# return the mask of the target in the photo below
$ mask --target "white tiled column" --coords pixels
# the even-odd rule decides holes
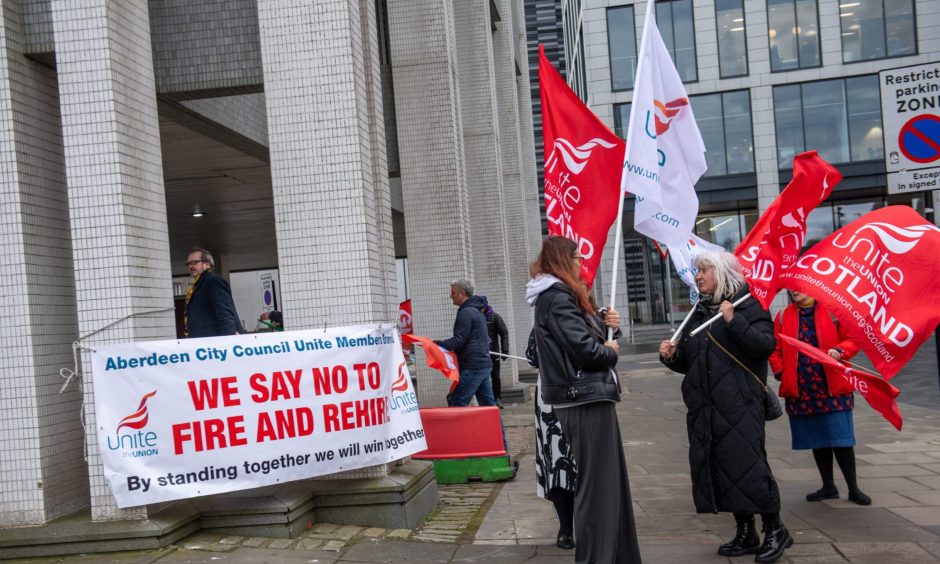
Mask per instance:
[[[282,299],[291,329],[396,321],[397,305],[390,197],[385,146],[381,78],[373,0],[319,0],[299,3],[292,0],[259,2],[259,17]],[[342,474],[346,477],[384,476],[384,466]]]
[[[416,334],[436,338],[445,338],[451,335],[456,310],[449,298],[449,281],[460,276],[473,277],[474,265],[472,256],[462,130],[455,47],[456,41],[452,0],[388,0],[387,4],[405,221],[407,238],[409,279],[412,298],[414,330]],[[450,382],[437,373],[423,367],[423,359],[418,360],[418,388],[419,400],[424,407],[444,405]]]
[[[526,217],[528,209],[524,192],[524,174],[522,133],[517,83],[517,61],[526,61],[522,52],[517,52],[518,46],[514,29],[514,18],[513,3],[509,0],[496,0],[496,4],[500,17],[493,35],[494,49],[493,63],[496,75],[497,95],[499,110],[503,182],[507,221],[506,230],[514,319],[520,320],[510,328],[513,355],[523,356],[531,324],[525,322],[531,318],[530,308],[525,301],[525,285],[528,279],[528,265],[535,257],[529,255]],[[518,363],[512,362],[512,385],[518,383]],[[505,385],[510,383],[504,379]]]
[[[85,346],[175,337],[175,331],[159,129],[154,84],[147,0],[52,0],[52,10],[74,264],[79,333],[86,336],[128,315],[139,314],[83,341]],[[82,362],[92,519],[99,520],[147,517],[146,508],[118,509],[104,480],[97,440],[89,354],[82,355]],[[162,309],[170,310],[157,314],[144,313]]]
[[[454,0],[454,9],[457,34],[458,75],[464,147],[467,171],[467,185],[475,277],[476,293],[486,295],[494,310],[502,316],[508,327],[512,344],[515,331],[513,289],[510,274],[511,255],[507,243],[510,214],[504,192],[502,161],[502,147],[496,94],[497,84],[493,64],[493,47],[490,17],[489,0]],[[507,361],[502,364],[501,381],[507,389],[519,381],[514,361]],[[517,346],[509,346],[511,354],[517,354]]]
[[[22,15],[16,0],[0,1],[0,183],[0,286],[6,289],[7,300],[0,316],[0,365],[4,366],[0,398],[0,527],[38,525],[73,512],[89,505],[87,472],[83,459],[83,432],[80,420],[81,394],[76,383],[60,394],[59,368],[72,366],[71,344],[78,336],[67,194],[55,71],[24,57]]]
[[[542,235],[540,216],[540,200],[536,162],[532,103],[527,54],[527,38],[524,3],[516,1],[513,5],[513,24],[516,46],[516,63],[521,71],[520,75],[515,77],[520,122],[519,129],[521,153],[520,158],[522,169],[522,191],[524,202],[524,221],[526,236],[526,250],[527,263],[534,261],[541,247]],[[517,330],[527,331],[531,323],[531,314],[524,322],[517,317]]]

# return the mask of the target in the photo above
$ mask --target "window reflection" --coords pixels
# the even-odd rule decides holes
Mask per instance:
[[[774,106],[778,154],[778,163],[781,169],[791,169],[793,156],[805,150],[817,150],[820,156],[831,163],[840,163],[883,159],[883,152],[879,84],[876,75],[846,79],[828,80],[774,88]]]
[[[698,236],[705,240],[721,246],[732,252],[742,240],[742,228],[741,216],[736,212],[726,213],[703,215],[699,216],[695,229]]]
[[[768,31],[770,48],[771,70],[775,72],[803,68],[815,67],[821,65],[819,42],[817,8],[816,0],[768,0]]]
[[[881,114],[881,106],[878,79],[874,76],[846,79],[846,91],[852,94],[848,98],[848,119],[850,127],[851,147],[851,160],[856,161],[882,159],[884,155],[882,137]]]
[[[843,62],[850,62],[908,55],[916,53],[916,41],[913,0],[849,0],[840,3],[840,21],[842,34]]]
[[[815,148],[823,159],[831,163],[849,161],[848,136],[845,95],[842,81],[827,81],[822,82],[803,84],[802,89],[805,138],[809,149]]]
[[[747,90],[715,94],[692,96],[691,100],[697,124],[706,147],[706,161],[708,169],[705,173],[705,177],[754,172],[753,143],[749,97]]]
[[[833,222],[831,205],[822,205],[812,210],[807,218],[807,229],[804,239],[802,251],[806,250],[822,240],[833,232]]]
[[[637,58],[634,13],[632,5],[607,9],[607,27],[611,72],[612,90],[616,91],[632,89],[634,85]]]
[[[657,26],[664,42],[674,62],[681,79],[685,82],[692,82],[697,80],[697,73],[694,26],[692,4],[691,0],[670,0],[656,3],[656,12]]]
[[[715,5],[719,58],[719,71],[722,78],[747,75],[747,53],[745,31],[745,23],[743,5],[743,0],[716,0]]]
[[[624,103],[620,104],[614,104],[614,133],[622,139],[626,139],[627,124],[629,124],[629,120],[631,108],[631,103]]]

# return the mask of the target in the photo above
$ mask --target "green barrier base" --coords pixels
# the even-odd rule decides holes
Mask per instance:
[[[484,457],[460,459],[434,460],[433,464],[436,479],[439,484],[457,484],[466,483],[473,478],[487,482],[510,480],[515,476],[516,468],[511,464],[509,456],[497,456],[495,457]]]

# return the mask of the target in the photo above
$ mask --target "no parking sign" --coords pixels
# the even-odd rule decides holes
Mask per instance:
[[[880,75],[883,127],[886,167],[888,173],[888,190],[889,194],[939,189],[940,185],[940,64],[933,63],[883,71]]]

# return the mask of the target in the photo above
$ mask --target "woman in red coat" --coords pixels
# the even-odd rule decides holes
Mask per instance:
[[[808,502],[826,499],[836,499],[840,496],[833,477],[833,457],[838,463],[849,489],[848,499],[860,505],[869,505],[872,499],[860,490],[857,483],[854,449],[855,442],[852,412],[854,405],[853,386],[836,370],[829,369],[801,354],[778,338],[776,342],[776,349],[769,359],[774,375],[781,383],[779,394],[786,399],[786,410],[789,416],[793,450],[811,449],[823,483],[822,488],[805,496]],[[825,308],[808,295],[791,291],[792,304],[775,318],[775,333],[793,337],[826,351],[829,355],[838,360],[851,358],[859,349],[859,345],[847,335]]]

